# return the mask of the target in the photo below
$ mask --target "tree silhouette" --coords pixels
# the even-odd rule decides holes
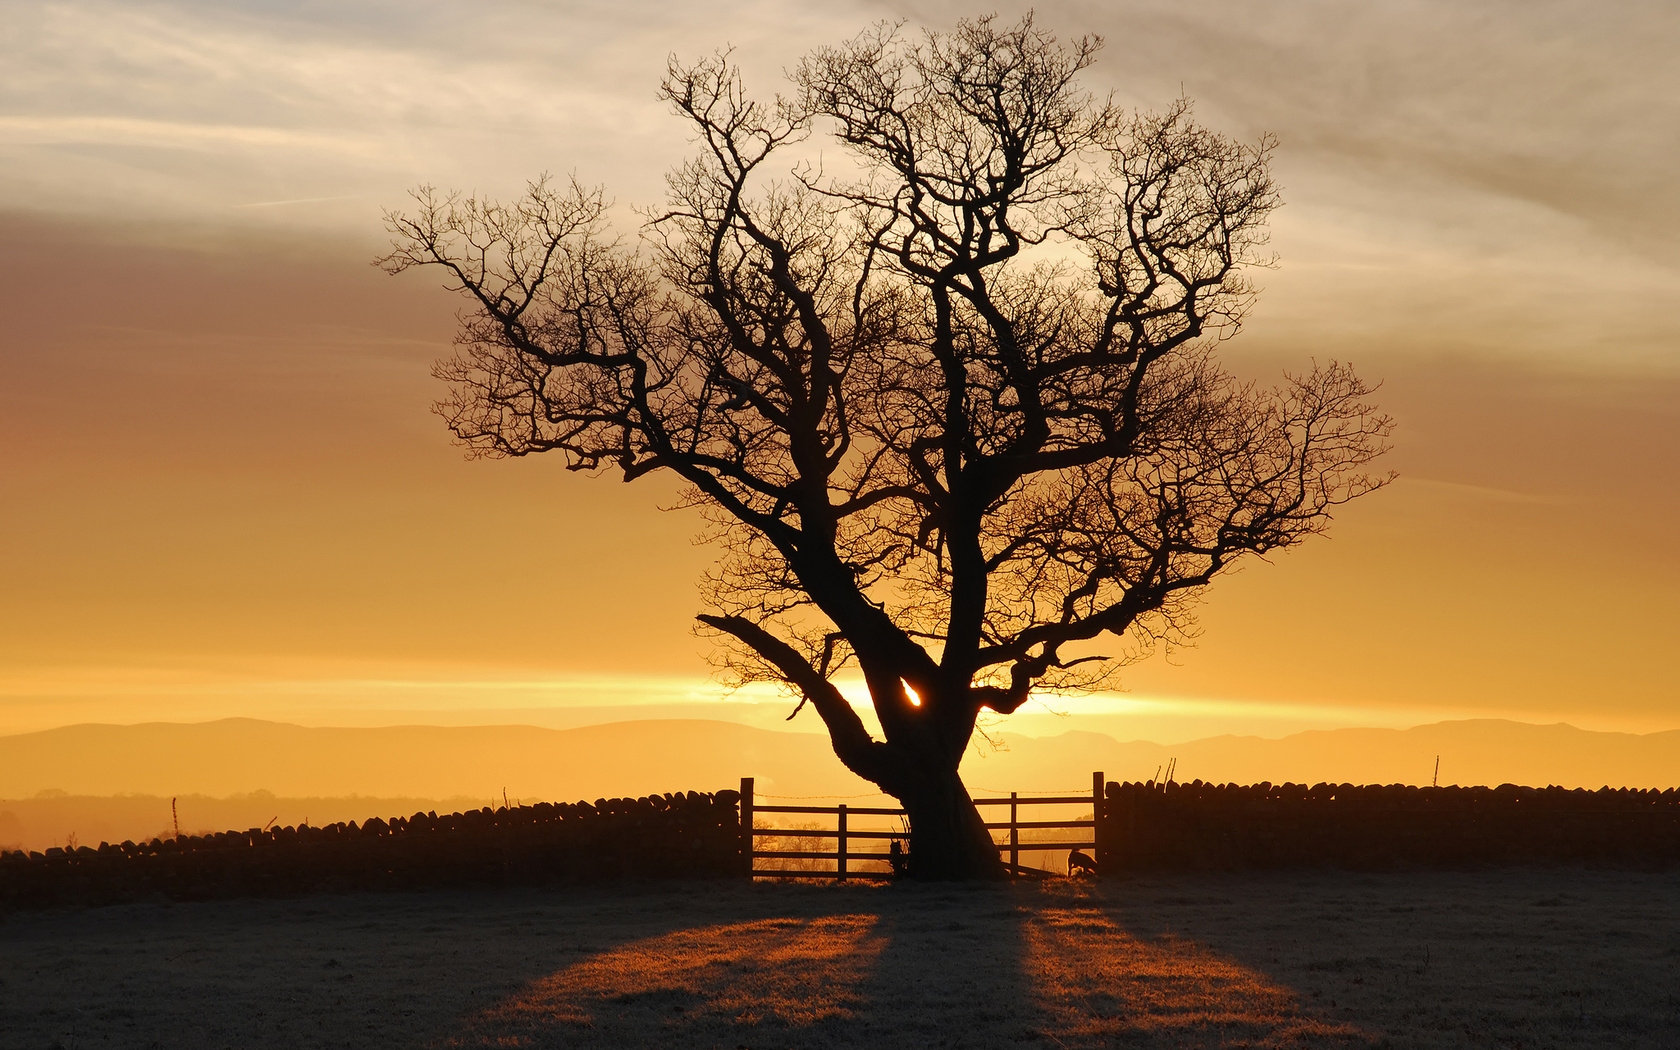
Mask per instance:
[[[1332,363],[1268,391],[1232,379],[1211,352],[1237,329],[1255,294],[1243,267],[1264,264],[1265,220],[1279,198],[1268,169],[1271,140],[1239,145],[1196,124],[1185,101],[1160,114],[1130,114],[1077,88],[1101,41],[1058,42],[1027,18],[1005,28],[987,17],[915,38],[888,24],[803,59],[790,97],[754,102],[727,54],[670,68],[661,92],[697,135],[698,154],[668,175],[669,198],[630,247],[609,235],[601,192],[538,181],[513,205],[417,190],[417,212],[387,216],[396,239],[387,270],[439,264],[471,301],[453,358],[436,369],[452,390],[438,408],[460,440],[479,454],[517,456],[558,449],[573,470],[674,471],[725,553],[706,581],[709,627],[735,677],[783,682],[822,717],[841,762],[903,803],[911,821],[911,873],[927,878],[998,874],[1002,863],[957,773],[981,712],[1014,713],[1035,689],[1074,690],[1102,686],[1126,660],[1183,635],[1192,596],[1239,557],[1284,548],[1326,528],[1330,509],[1386,482],[1366,472],[1390,428],[1351,369]],[[844,145],[838,174],[806,161],[772,171],[772,160],[821,129]],[[885,740],[876,740],[833,682],[848,665],[862,673]]]

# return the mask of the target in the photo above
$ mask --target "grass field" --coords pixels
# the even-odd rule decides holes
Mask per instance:
[[[0,1048],[26,1050],[144,1047],[719,1047],[725,1050],[800,1047],[1680,1047],[1680,875],[1569,869],[1509,870],[1369,875],[1331,872],[1213,875],[990,886],[785,885],[699,882],[572,890],[324,896],[292,900],[161,904],[10,914],[0,924]]]

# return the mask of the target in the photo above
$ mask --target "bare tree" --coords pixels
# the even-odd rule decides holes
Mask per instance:
[[[1265,222],[1278,197],[1267,164],[1273,143],[1237,144],[1196,124],[1184,101],[1160,114],[1133,114],[1081,92],[1076,83],[1101,41],[1058,42],[1028,19],[1004,28],[985,18],[917,38],[886,25],[802,61],[790,97],[754,102],[727,54],[670,68],[662,93],[697,134],[698,155],[669,175],[669,200],[630,247],[609,236],[600,192],[540,181],[511,206],[419,190],[417,213],[387,216],[396,239],[386,269],[441,265],[472,302],[455,356],[436,370],[452,386],[439,411],[477,454],[517,456],[559,449],[574,470],[674,471],[725,553],[707,582],[703,615],[736,677],[784,682],[823,719],[841,762],[903,803],[911,817],[911,873],[927,878],[999,874],[1002,863],[957,773],[981,712],[1014,713],[1035,689],[1089,689],[1109,682],[1118,666],[1185,630],[1191,597],[1240,557],[1285,548],[1325,528],[1331,509],[1387,481],[1367,472],[1390,428],[1350,369],[1332,363],[1268,391],[1234,381],[1211,352],[1237,329],[1255,293],[1243,269],[1264,264]],[[771,162],[820,129],[844,144],[845,175]],[[833,682],[848,665],[862,673],[885,740],[876,740]]]

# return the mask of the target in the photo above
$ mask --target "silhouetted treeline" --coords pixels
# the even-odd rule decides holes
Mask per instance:
[[[1673,790],[1530,788],[1507,784],[1499,787],[1421,787],[1401,785],[1214,785],[1197,780],[1187,784],[1108,783],[1099,834],[1101,870],[1266,868],[1300,866],[1372,868],[1574,863],[1653,867],[1680,864],[1680,796]]]
[[[741,866],[737,792],[727,791],[679,794],[478,810],[440,816],[433,812],[316,827],[292,826],[66,849],[0,854],[0,905],[101,904],[160,896],[179,900],[286,895],[320,891],[414,889],[609,880],[630,877],[688,877],[738,874]]]

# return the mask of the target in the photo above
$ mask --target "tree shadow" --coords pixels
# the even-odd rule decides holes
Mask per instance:
[[[1127,909],[1095,887],[1071,890],[1058,902],[1044,901],[1025,926],[1022,968],[1033,976],[1033,996],[1049,1016],[1047,1022],[1059,1046],[1198,1047],[1362,1047],[1382,1044],[1379,1035],[1350,1022],[1334,1019],[1303,1003],[1300,993],[1264,971],[1197,939],[1132,921]]]
[[[1029,978],[1022,966],[1024,925],[1031,908],[1023,902],[1025,886],[894,886],[879,923],[884,943],[862,992],[865,1006],[859,1014],[856,1036],[860,1045],[944,1048],[1030,1045],[1042,1037],[1045,1016],[1033,998]]]
[[[1677,1029],[1680,953],[1664,949],[1680,940],[1680,887],[1670,874],[1564,868],[1368,872],[1302,868],[1268,871],[1150,873],[1101,887],[1102,915],[1142,942],[1193,942],[1291,992],[1303,1016],[1325,1018],[1332,1029],[1356,1027],[1410,1045],[1669,1046]]]
[[[833,893],[810,888],[761,900],[762,916],[690,926],[623,943],[539,977],[465,1020],[441,1045],[455,1047],[555,1047],[692,1046],[821,1048],[851,1046],[984,1047],[1350,1047],[1376,1044],[1373,1033],[1303,1006],[1295,990],[1191,938],[1129,926],[1124,911],[1093,886],[907,886]]]
[[[131,1045],[135,1032],[170,1032],[173,1046],[430,1046],[819,1048],[860,1046],[977,1047],[1356,1046],[1374,1041],[1347,1012],[1396,1019],[1307,965],[1321,952],[1355,952],[1323,919],[1324,886],[1303,885],[1287,900],[1273,881],[1090,884],[1068,879],[1016,885],[773,886],[735,880],[537,891],[367,895],[104,909],[10,917],[0,954],[20,975],[0,999],[0,1025],[20,1046],[75,1041]]]
[[[471,1018],[442,1046],[601,1047],[718,1045],[739,1046],[767,1037],[784,1044],[789,1035],[816,1030],[825,1034],[846,1029],[861,1003],[859,988],[882,947],[876,915],[842,914],[816,917],[784,916],[687,928],[626,943],[536,979]]]
[[[834,892],[808,887],[762,899],[763,917],[693,926],[625,943],[531,981],[468,1019],[441,1045],[454,1047],[795,1046],[990,1046],[994,1027],[1009,1034],[1008,1045],[1038,1036],[1022,1018],[1038,1016],[1020,968],[1019,918],[1023,911],[1009,891],[990,887],[900,887]]]
[[[168,1033],[162,1044],[185,1049],[216,1046],[283,1047],[353,1044],[366,1047],[423,1045],[452,1030],[458,1018],[527,983],[533,973],[553,972],[636,940],[691,924],[710,887],[697,883],[683,886],[324,895],[285,899],[137,904],[5,914],[0,959],[7,983],[0,1007],[0,1045],[148,1045],[150,1033]]]

